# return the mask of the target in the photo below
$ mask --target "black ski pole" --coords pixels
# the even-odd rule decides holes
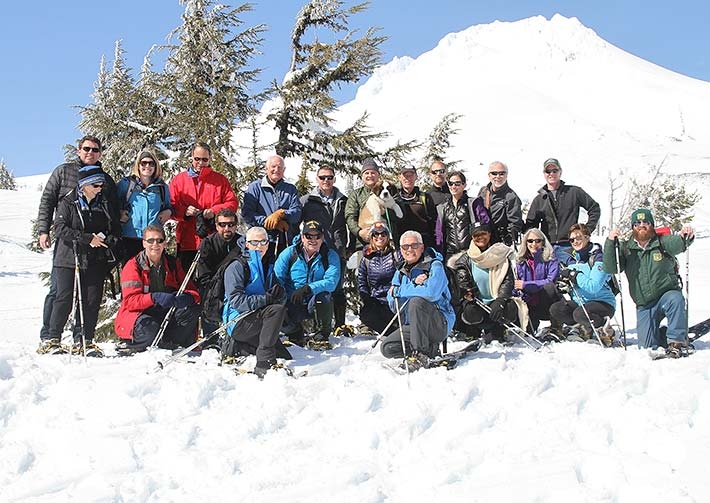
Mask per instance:
[[[157,334],[154,340],[148,348],[149,350],[153,350],[158,345],[162,338],[172,316],[176,308],[174,304],[169,309],[164,318]],[[197,266],[197,263],[201,253],[202,252],[198,249],[196,254],[187,272],[179,289],[175,295],[176,297],[182,294],[186,288],[193,273]]]
[[[600,345],[604,348],[604,345],[598,333],[597,329],[592,321],[581,296],[579,294],[574,284],[574,280],[570,280],[569,284],[572,290],[575,295],[580,301],[580,305],[589,323],[593,333]]]
[[[77,293],[77,302],[74,307],[75,319],[75,323],[77,320],[76,316],[77,310],[79,315],[78,319],[79,329],[81,339],[82,351],[85,360],[86,362],[86,345],[84,323],[83,301],[81,285],[81,277],[79,264],[78,243],[77,241],[73,241],[73,245],[75,268],[75,290]],[[70,360],[73,347],[69,348]]]
[[[625,318],[624,311],[624,298],[621,280],[620,248],[618,237],[614,237],[614,242],[616,261],[616,271],[617,269],[616,278],[619,289],[620,303],[621,312],[622,330],[622,338],[625,351],[627,345],[626,340]]]

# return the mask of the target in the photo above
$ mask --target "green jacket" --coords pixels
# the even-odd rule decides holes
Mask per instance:
[[[643,250],[634,239],[619,242],[620,248],[619,258],[620,264],[619,272],[626,272],[630,294],[638,308],[644,307],[654,303],[667,291],[682,289],[678,274],[675,261],[672,257],[685,251],[694,239],[687,240],[678,235],[655,236]],[[604,244],[603,259],[604,270],[609,273],[617,273],[617,265],[614,241],[607,239]],[[661,252],[661,241],[665,252]]]

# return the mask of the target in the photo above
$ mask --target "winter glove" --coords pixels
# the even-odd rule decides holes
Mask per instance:
[[[290,226],[288,222],[285,220],[281,220],[276,224],[275,229],[281,232],[287,232]]]
[[[174,306],[175,304],[176,297],[174,293],[160,292],[154,292],[156,293],[151,293],[151,297],[154,304],[165,309],[168,309]]]
[[[506,304],[506,300],[502,298],[497,298],[489,305],[490,311],[490,317],[493,321],[497,322],[501,322],[504,317]]]
[[[309,285],[306,285],[296,290],[295,290],[291,296],[291,301],[293,304],[300,305],[302,304],[306,297],[312,293],[312,291]]]
[[[279,221],[285,218],[285,210],[280,208],[274,212],[270,215],[264,220],[264,227],[268,230],[273,230],[277,228]]]
[[[575,269],[565,268],[560,273],[560,279],[569,283],[576,283],[576,277],[578,273],[579,272]]]
[[[177,309],[185,308],[192,305],[194,302],[193,296],[187,293],[183,293],[175,297],[175,305]]]
[[[270,295],[276,300],[280,299],[284,294],[285,292],[284,288],[279,284],[275,283],[266,293]]]

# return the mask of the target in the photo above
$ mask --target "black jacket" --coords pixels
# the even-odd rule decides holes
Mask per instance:
[[[525,223],[525,228],[539,227],[548,237],[551,243],[567,242],[569,229],[573,224],[578,223],[580,208],[587,210],[588,218],[587,226],[591,232],[595,229],[600,217],[600,205],[579,186],[566,185],[562,180],[554,198],[546,185],[539,189],[538,194],[533,200],[528,211]]]
[[[450,191],[448,186],[445,182],[444,185],[440,187],[434,185],[425,193],[430,195],[436,206],[438,206],[446,201],[451,199]]]
[[[84,166],[79,160],[62,164],[55,168],[48,180],[41,197],[38,215],[38,228],[39,234],[48,234],[53,222],[54,215],[61,201],[76,190],[78,182],[78,170]],[[102,194],[109,204],[109,211],[114,219],[118,220],[120,207],[115,180],[106,172],[106,182]],[[116,236],[120,236],[120,228],[116,232]]]
[[[403,214],[403,218],[397,221],[396,228],[391,231],[395,234],[394,239],[395,243],[399,243],[400,236],[406,231],[411,230],[418,231],[422,236],[425,247],[435,248],[435,230],[437,215],[437,211],[436,206],[430,195],[420,192],[419,188],[415,186],[411,194],[404,194],[401,188],[396,194],[394,198],[402,210]]]
[[[313,193],[305,195],[301,199],[302,210],[301,217],[303,222],[314,220],[318,222],[323,226],[326,236],[326,241],[330,248],[335,249],[341,258],[346,258],[355,248],[355,242],[346,224],[345,209],[347,202],[347,197],[340,192],[337,187],[334,187],[333,200],[327,204],[320,195],[317,188]]]
[[[79,254],[79,268],[84,269],[100,264],[104,264],[115,260],[112,249],[118,241],[117,234],[120,229],[118,219],[112,218],[107,202],[102,196],[98,196],[89,206],[83,198],[80,200],[76,190],[69,195],[63,198],[59,204],[54,225],[55,244],[56,248],[53,261],[53,266],[75,268],[75,258],[73,244],[76,240]],[[93,238],[93,234],[101,233],[106,236],[105,241],[109,248],[99,247],[94,248],[89,245]]]
[[[447,258],[452,255],[463,250],[467,250],[471,242],[470,217],[469,204],[470,198],[464,191],[464,193],[454,208],[454,200],[451,198],[438,207],[442,229],[444,254]]]
[[[471,267],[470,258],[467,253],[463,253],[456,261],[454,267],[455,276],[462,296],[466,292],[470,290],[475,298],[480,298],[479,288],[473,279],[471,272]],[[512,297],[513,288],[515,279],[512,271],[514,267],[508,267],[507,272],[499,287],[498,298],[507,299]]]
[[[492,184],[490,183],[481,188],[478,195],[483,199],[485,207],[489,209],[494,226],[497,239],[509,246],[518,241],[518,236],[523,226],[522,209],[522,204],[520,199],[514,191],[510,188],[506,182],[496,191],[491,190]]]
[[[196,273],[196,281],[201,296],[204,296],[212,278],[222,262],[233,249],[243,249],[243,241],[237,232],[231,241],[225,241],[219,234],[215,232],[202,240],[200,244],[200,255],[198,262]]]

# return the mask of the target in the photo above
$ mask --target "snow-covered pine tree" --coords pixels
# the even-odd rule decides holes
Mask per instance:
[[[7,167],[6,163],[4,159],[0,159],[0,189],[11,190],[17,190],[15,178],[13,174]]]
[[[410,152],[414,146],[412,142],[400,144],[384,153],[377,152],[373,144],[386,138],[389,134],[370,131],[366,124],[367,114],[363,115],[350,127],[343,131],[335,131],[329,114],[336,108],[337,103],[332,94],[335,88],[354,83],[370,75],[379,63],[382,55],[380,47],[387,37],[377,36],[378,28],[370,28],[358,39],[356,30],[348,29],[349,17],[365,10],[369,3],[365,2],[346,8],[342,0],[311,0],[306,3],[297,16],[291,37],[292,56],[289,71],[281,85],[274,83],[273,90],[280,102],[268,116],[278,130],[278,139],[275,147],[276,153],[284,157],[305,157],[313,164],[327,163],[337,171],[355,173],[359,172],[360,162],[367,157],[382,157],[393,151]]]
[[[168,149],[183,153],[179,161],[186,163],[190,147],[196,141],[204,141],[212,145],[213,167],[227,176],[235,187],[246,184],[242,173],[229,161],[234,149],[230,142],[233,128],[238,121],[244,120],[255,112],[248,93],[248,87],[260,73],[260,69],[251,67],[251,60],[255,56],[262,41],[261,35],[265,28],[262,24],[237,31],[244,23],[240,17],[253,9],[250,3],[235,8],[208,0],[179,0],[186,7],[182,17],[182,25],[174,29],[168,37],[176,42],[165,47],[168,51],[166,66],[161,79],[161,93],[165,110],[165,130],[171,134],[161,139]]]
[[[420,187],[425,189],[431,186],[432,180],[427,170],[433,161],[438,160],[446,163],[450,170],[454,167],[461,161],[457,160],[447,160],[446,154],[451,145],[451,137],[457,134],[460,130],[454,126],[463,115],[455,113],[448,113],[437,123],[429,135],[424,145],[424,153],[418,164],[419,171],[427,174],[420,183]]]

